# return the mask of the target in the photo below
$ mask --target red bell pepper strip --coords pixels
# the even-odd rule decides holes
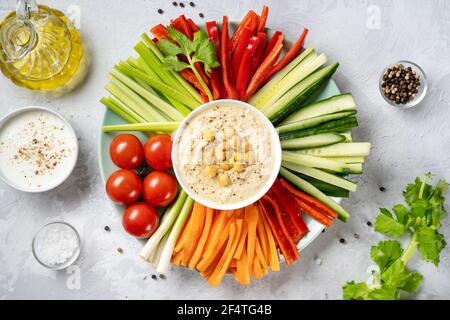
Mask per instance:
[[[292,264],[299,257],[299,253],[297,250],[295,242],[293,240],[286,236],[278,219],[276,211],[277,211],[277,205],[269,196],[265,196],[259,200],[261,211],[265,216],[269,224],[278,246],[286,261],[288,265]]]
[[[284,179],[280,179],[282,184],[286,189],[297,197],[302,201],[316,209],[331,218],[336,219],[339,215],[333,210],[324,204],[320,201],[302,192],[291,185],[285,180]]]
[[[169,39],[170,39],[168,34],[167,29],[164,25],[160,24],[158,24],[151,28],[150,31],[158,40]]]
[[[295,200],[296,200],[300,207],[300,211],[304,214],[305,214],[309,216],[320,223],[328,227],[330,227],[333,223],[333,219],[324,214],[313,207],[304,202],[299,198],[294,196]]]
[[[263,6],[262,12],[259,20],[258,25],[257,32],[264,32],[268,16],[269,10],[270,9],[266,6]]]
[[[257,48],[253,58],[252,64],[252,68],[251,77],[255,73],[260,64],[261,59],[260,61],[262,55],[265,48],[267,37],[266,33],[260,32],[259,32],[257,36],[260,40]]]
[[[223,81],[226,92],[228,98],[233,99],[238,99],[238,94],[235,88],[232,80],[231,67],[229,64],[230,54],[229,46],[230,44],[228,30],[228,17],[224,15],[222,24],[221,43],[221,61],[223,76]]]
[[[303,47],[306,37],[308,33],[308,29],[306,27],[298,39],[292,47],[283,57],[277,64],[272,67],[272,68],[266,76],[266,80],[276,73],[281,70],[295,58],[297,57]]]
[[[179,17],[174,20],[171,21],[171,26],[172,26],[181,32],[185,34],[188,38],[192,40],[193,38],[193,33],[190,28],[189,24],[185,16],[184,15],[180,15]]]
[[[204,102],[208,102],[209,100],[207,95],[196,76],[195,75],[192,70],[188,69],[185,69],[179,72],[181,76],[195,87],[200,93]]]
[[[213,68],[211,71],[210,80],[212,92],[214,99],[216,100],[221,98],[223,94],[223,90],[222,77],[221,67],[216,68]],[[210,40],[215,43],[218,58],[220,61],[220,45],[219,32],[216,21],[211,21],[206,23],[206,29]]]
[[[199,28],[191,18],[188,18],[187,21],[190,28],[193,33],[194,33],[200,30]]]
[[[259,21],[258,15],[252,10],[250,10],[242,20],[232,37],[230,41],[230,53],[233,53],[237,47],[238,41],[245,26],[251,29],[253,34],[256,32],[258,24],[258,19]],[[255,27],[256,24],[256,29]]]
[[[238,40],[238,44],[236,49],[233,55],[232,56],[231,64],[234,80],[236,84],[238,70],[241,64],[242,58],[249,42],[252,34],[251,30],[249,28],[245,27],[242,32],[241,36]]]
[[[244,101],[248,100],[258,89],[264,81],[266,73],[270,70],[280,55],[283,44],[284,37],[281,34],[278,38],[277,42],[272,50],[265,60],[264,60],[255,73],[247,89],[244,97]]]
[[[279,180],[276,180],[271,189],[272,194],[273,193],[275,201],[280,204],[282,210],[287,212],[293,224],[297,229],[301,238],[295,239],[295,241],[299,241],[309,230],[304,221],[300,213],[301,207],[292,194],[288,192],[286,188],[281,184]]]
[[[259,63],[260,64],[264,61],[273,49],[278,40],[279,37],[282,36],[282,33],[278,31],[276,31],[271,38],[265,49],[262,54]]]
[[[236,82],[236,88],[239,94],[240,99],[244,98],[246,88],[248,83],[251,76],[252,64],[252,60],[259,43],[260,39],[257,37],[253,36],[250,40],[246,48],[242,58],[240,66],[237,71]]]

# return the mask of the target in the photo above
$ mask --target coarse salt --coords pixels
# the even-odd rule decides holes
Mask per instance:
[[[79,250],[79,241],[77,235],[73,229],[67,225],[59,223],[54,223],[46,226],[37,234],[34,244],[34,248],[37,258],[44,264],[48,266],[53,267],[67,263],[75,255],[77,250]]]

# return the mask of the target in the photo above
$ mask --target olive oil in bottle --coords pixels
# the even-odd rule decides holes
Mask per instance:
[[[41,5],[37,6],[34,0],[19,0],[17,11],[9,14],[0,24],[0,68],[6,77],[10,78],[15,84],[32,90],[62,94],[72,90],[84,77],[87,70],[87,59],[79,31],[74,28],[66,16],[60,11]]]

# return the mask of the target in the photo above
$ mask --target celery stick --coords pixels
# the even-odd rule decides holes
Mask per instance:
[[[111,84],[107,86],[107,90],[132,109],[137,113],[141,115],[149,122],[157,122],[159,121],[164,122],[168,120],[165,116],[160,113],[154,107],[141,97],[129,88],[119,80],[115,78],[110,76]]]
[[[170,262],[176,242],[189,215],[191,211],[194,201],[191,197],[187,197],[187,198],[173,226],[166,244],[161,254],[158,265],[157,270],[160,274],[166,274],[169,268]]]
[[[128,113],[116,105],[112,100],[112,99],[104,97],[99,101],[103,104],[109,109],[126,121],[134,124],[139,122],[139,121],[133,114],[129,113]]]
[[[116,78],[122,82],[131,89],[145,99],[154,106],[162,113],[171,120],[176,120],[180,121],[184,119],[184,116],[177,110],[154,93],[149,92],[149,91],[142,87],[136,82],[119,71],[114,68],[109,74]]]
[[[177,72],[173,71],[169,71],[181,85],[183,87],[201,104],[203,104],[203,101],[201,96],[197,90],[187,81]],[[148,36],[149,35],[143,33],[142,38],[144,42],[156,56],[159,60],[161,62],[162,62],[164,58],[163,54]]]
[[[159,226],[153,235],[149,238],[147,242],[141,251],[140,255],[144,260],[148,260],[149,257],[152,253],[157,247],[164,235],[169,231],[179,214],[188,195],[181,189],[176,199],[168,209],[166,210]]]
[[[108,132],[129,131],[153,132],[172,132],[176,130],[180,124],[180,122],[155,122],[153,123],[137,123],[118,125],[109,125],[103,126],[103,132]]]
[[[199,106],[199,103],[189,95],[189,96],[179,91],[172,87],[167,85],[161,81],[141,71],[134,68],[130,65],[125,63],[121,63],[115,67],[116,69],[130,77],[137,78],[143,81],[166,96],[170,96],[178,101],[187,105],[191,110]]]

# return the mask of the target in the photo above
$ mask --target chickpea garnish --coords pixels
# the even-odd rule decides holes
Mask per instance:
[[[235,131],[233,128],[229,127],[228,127],[224,129],[224,133],[225,137],[230,138],[232,137]]]
[[[232,144],[233,149],[237,150],[238,149],[240,144],[240,140],[238,136],[236,135],[235,134],[232,138],[231,144]]]
[[[234,167],[230,164],[226,163],[221,163],[220,165],[220,169],[225,170],[223,171],[228,171],[232,169],[230,168]]]
[[[215,134],[213,130],[208,128],[206,128],[203,132],[203,137],[205,140],[210,142],[214,140],[215,138]]]
[[[210,178],[212,178],[216,177],[217,173],[217,167],[213,165],[211,165],[206,167],[205,166],[204,172],[203,170],[204,175]]]
[[[233,168],[234,171],[238,173],[242,172],[244,169],[244,165],[240,163],[234,163]]]
[[[219,178],[219,184],[224,187],[229,185],[231,181],[228,175],[229,174],[223,173],[221,174],[220,174],[218,178]]]
[[[241,162],[245,160],[245,155],[243,153],[239,152],[234,152],[234,161],[237,162]]]

